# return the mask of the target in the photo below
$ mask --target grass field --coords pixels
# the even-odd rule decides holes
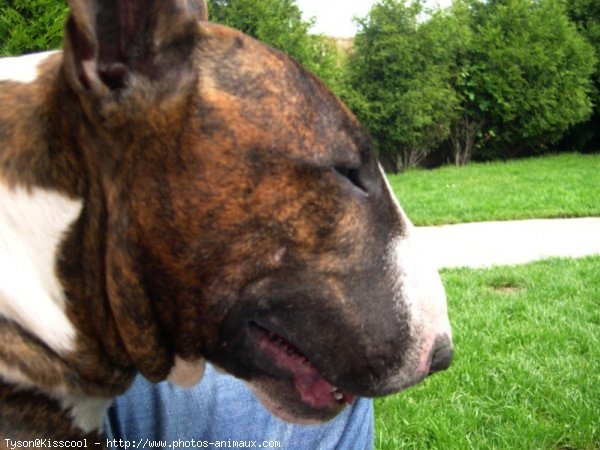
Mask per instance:
[[[561,154],[562,155],[501,162],[472,164],[463,168],[447,167],[428,171],[418,170],[390,176],[390,182],[406,212],[416,225],[426,225],[494,220],[592,216],[600,216],[600,155]]]
[[[376,449],[383,449],[600,449],[600,256],[576,260],[556,259],[514,267],[503,267],[485,270],[446,270],[441,273],[447,289],[455,346],[455,361],[448,371],[431,377],[422,384],[396,396],[376,401]]]

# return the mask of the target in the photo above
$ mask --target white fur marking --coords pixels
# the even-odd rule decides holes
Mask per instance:
[[[409,362],[418,373],[427,371],[426,362],[436,337],[446,335],[450,339],[452,335],[448,317],[445,291],[438,272],[432,262],[432,255],[428,255],[426,251],[427,247],[420,242],[413,225],[403,210],[394,194],[382,168],[380,167],[383,176],[389,193],[393,200],[398,212],[399,218],[404,230],[391,240],[388,244],[386,255],[387,268],[396,287],[396,304],[399,312],[407,310],[410,316],[410,329],[416,340],[415,345],[408,357]],[[401,374],[394,383],[400,382]]]
[[[65,232],[80,214],[82,203],[68,198],[60,194],[36,188],[29,191],[22,188],[12,189],[0,182],[0,315],[14,321],[44,342],[51,348],[60,354],[74,350],[75,329],[65,314],[65,297],[60,283],[55,272],[55,268],[58,248]]]
[[[175,363],[168,376],[167,380],[172,383],[184,388],[191,388],[198,384],[204,375],[205,365],[204,359],[190,362],[183,359],[176,355],[175,359]]]
[[[21,370],[12,366],[6,364],[0,359],[0,380],[13,385],[17,385],[24,388],[27,387],[31,388],[33,387],[37,388],[36,384],[27,376],[21,372]]]
[[[2,58],[0,60],[0,81],[11,81],[23,83],[30,83],[36,80],[39,74],[38,69],[39,64],[50,56],[59,52],[57,51],[48,51],[50,52],[36,53],[22,56]]]
[[[409,239],[398,237],[391,241],[389,253],[389,263],[396,278],[398,293],[397,304],[401,301],[408,306],[413,321],[411,328],[414,328],[416,333],[421,335],[426,346],[432,345],[437,336],[446,335],[451,338],[451,332],[447,314],[446,298],[445,291],[438,273],[431,262],[432,258],[424,252],[425,246],[420,244],[414,236]]]
[[[401,221],[405,228],[403,232],[391,240],[388,246],[388,262],[391,272],[395,274],[401,293],[398,300],[402,299],[409,304],[413,318],[424,325],[429,324],[437,334],[450,334],[450,329],[447,317],[447,312],[445,291],[437,270],[431,261],[433,256],[426,253],[426,246],[422,244],[414,230],[414,226],[402,208],[391,187],[383,170],[380,165],[380,170],[385,181],[388,193],[392,197]]]
[[[68,411],[69,416],[72,418],[73,424],[86,434],[94,432],[101,433],[103,428],[103,418],[113,399],[78,396],[67,396],[61,398],[60,401],[64,410]]]

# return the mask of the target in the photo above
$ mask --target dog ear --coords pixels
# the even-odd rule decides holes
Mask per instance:
[[[205,0],[69,0],[70,14],[66,24],[64,46],[65,64],[70,81],[76,88],[102,96],[119,93],[141,80],[166,82],[172,85],[193,63],[193,55],[198,35],[197,21],[207,19],[207,10]]]

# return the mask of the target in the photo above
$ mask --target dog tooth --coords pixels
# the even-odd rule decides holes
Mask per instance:
[[[336,392],[332,394],[335,400],[340,401],[343,399],[344,394],[340,392]]]

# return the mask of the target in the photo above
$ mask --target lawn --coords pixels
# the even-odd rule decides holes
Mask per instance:
[[[600,256],[576,260],[555,259],[514,267],[501,267],[484,270],[444,270],[442,275],[447,291],[455,345],[455,361],[448,371],[429,378],[422,384],[398,395],[376,401],[376,449],[600,449]]]
[[[561,154],[562,155],[489,163],[476,163],[460,168],[450,166],[432,170],[415,170],[389,177],[391,185],[407,213],[416,225],[426,225],[496,220],[592,216],[600,216],[600,155]]]

